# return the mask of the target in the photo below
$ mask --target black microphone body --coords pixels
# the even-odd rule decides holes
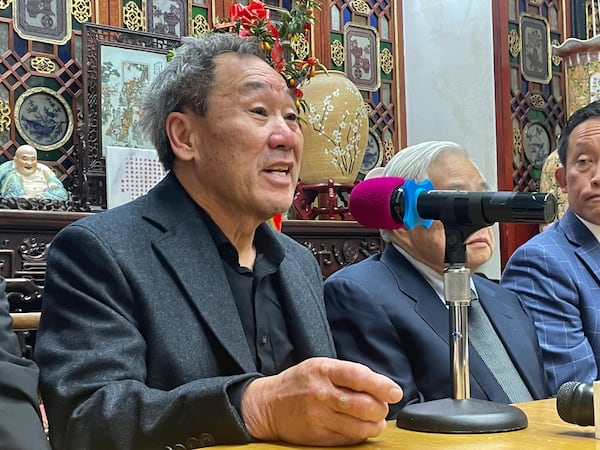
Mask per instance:
[[[550,223],[556,217],[556,199],[551,193],[489,192],[450,190],[429,190],[418,193],[416,207],[419,216],[424,219],[440,220],[445,223],[452,223],[462,225],[473,225],[477,226],[490,225],[496,222]],[[392,215],[401,224],[405,214],[406,202],[404,191],[400,185],[393,193],[390,204]]]
[[[561,419],[567,422],[583,426],[590,426],[594,425],[594,411],[593,388],[593,383],[570,381],[561,385],[557,393],[557,411]]]

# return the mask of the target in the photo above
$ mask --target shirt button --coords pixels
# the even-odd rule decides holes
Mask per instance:
[[[215,439],[212,434],[208,433],[202,433],[200,437],[200,443],[202,447],[210,446],[214,446],[216,442],[215,443]]]
[[[261,338],[261,344],[263,345],[267,344],[268,339],[266,335],[262,335]]]
[[[195,437],[190,437],[192,438],[187,439],[186,444],[187,449],[195,449],[201,446],[201,443],[199,439]]]

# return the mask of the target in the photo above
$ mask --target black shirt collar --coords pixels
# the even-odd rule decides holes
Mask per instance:
[[[257,254],[262,254],[273,264],[278,267],[284,257],[284,249],[275,234],[276,232],[268,223],[264,222],[257,227],[254,238],[254,244],[256,247]],[[234,268],[239,267],[239,256],[237,250],[217,225],[203,208],[198,206],[200,212],[216,246],[222,259]]]

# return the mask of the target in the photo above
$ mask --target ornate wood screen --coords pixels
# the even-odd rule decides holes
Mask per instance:
[[[81,119],[82,111],[81,23],[94,19],[90,0],[54,0],[50,2],[39,2],[39,6],[27,9],[28,2],[21,0],[0,0],[0,164],[12,159],[16,148],[23,144],[30,144],[38,149],[38,158],[52,168],[70,192],[75,193],[70,201],[58,206],[62,209],[81,209],[77,193],[80,183],[78,161],[74,152],[77,136],[75,124]],[[56,205],[49,206],[47,202],[28,201],[22,200],[16,206],[12,200],[0,199],[0,207],[21,207],[25,209],[54,209]]]
[[[321,30],[322,60],[327,61],[330,68],[343,71],[358,86],[370,108],[370,147],[380,159],[379,164],[384,165],[404,143],[405,129],[404,121],[401,121],[404,105],[404,86],[402,82],[403,67],[401,30],[402,18],[400,1],[354,0],[332,0],[328,10],[325,6],[321,20]]]
[[[494,30],[497,127],[498,148],[497,152],[498,180],[499,190],[530,192],[539,190],[541,168],[546,156],[554,149],[564,121],[564,101],[562,95],[564,88],[563,74],[559,58],[552,57],[551,44],[558,44],[564,40],[566,24],[562,21],[568,12],[563,0],[509,0],[492,3]],[[500,223],[502,267],[517,247],[538,232],[538,226],[533,224],[518,224]]]

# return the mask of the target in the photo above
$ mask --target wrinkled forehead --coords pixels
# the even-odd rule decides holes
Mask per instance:
[[[267,62],[256,56],[230,52],[219,55],[215,59],[216,68],[215,71],[215,78],[220,88],[240,94],[252,93],[253,91],[270,90],[278,92],[283,91],[289,91],[287,85],[282,76],[273,69]]]
[[[489,190],[489,185],[485,180],[480,170],[468,156],[462,153],[454,152],[444,152],[439,155],[433,160],[428,169],[428,174],[437,189],[458,190]]]

